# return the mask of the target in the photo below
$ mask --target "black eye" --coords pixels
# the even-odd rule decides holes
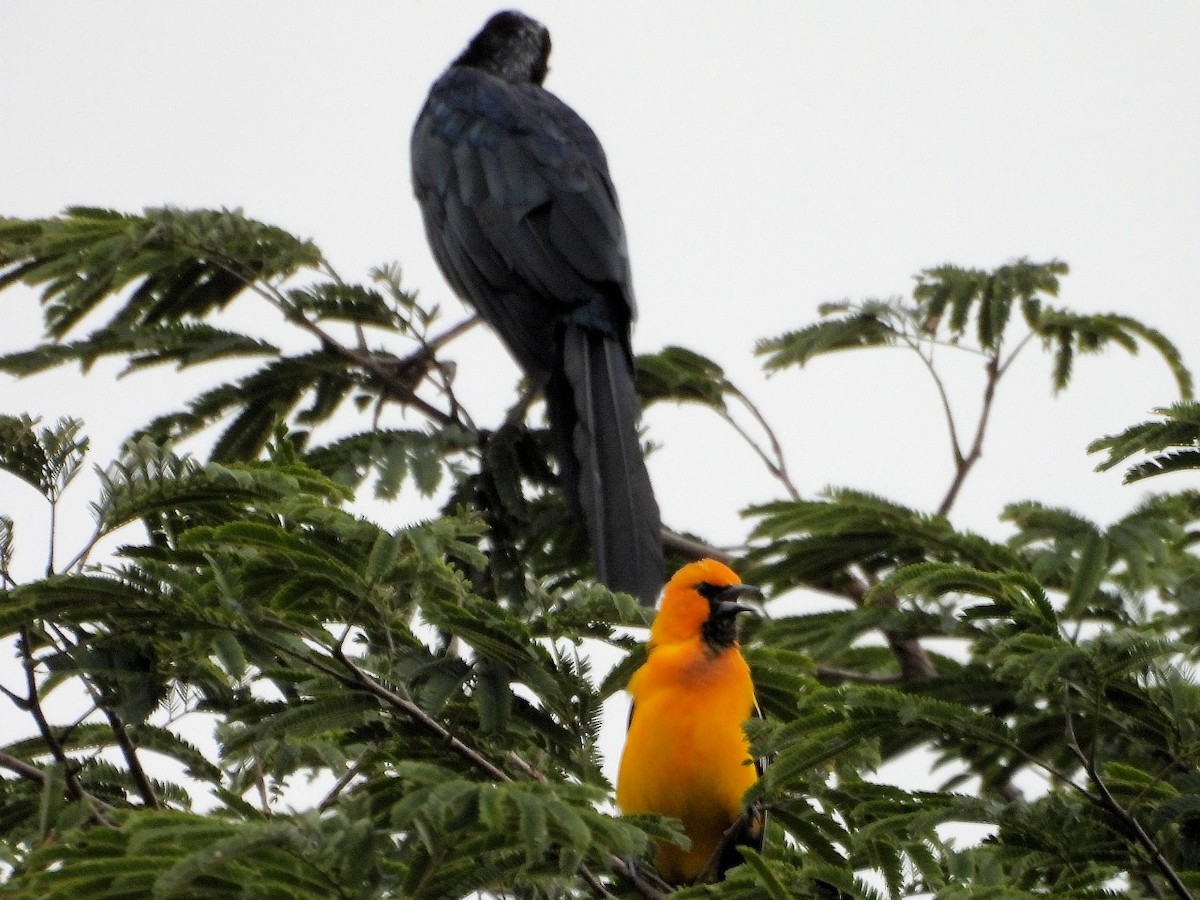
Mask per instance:
[[[725,585],[717,585],[707,582],[700,582],[695,586],[695,590],[702,596],[711,603],[729,586]]]

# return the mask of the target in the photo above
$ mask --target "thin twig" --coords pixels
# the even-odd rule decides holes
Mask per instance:
[[[726,390],[743,405],[766,435],[771,451],[770,456],[758,444],[726,411],[718,410],[718,414],[735,430],[759,457],[773,477],[780,481],[793,501],[800,499],[800,492],[792,481],[787,468],[782,446],[775,432],[757,406],[741,391],[730,383],[725,383]]]
[[[728,565],[734,563],[734,556],[728,551],[678,533],[664,527],[661,532],[661,537],[664,547],[692,559],[710,558]]]
[[[86,562],[88,557],[97,543],[108,533],[98,526],[91,536],[80,550],[62,569],[63,572],[77,571],[81,571]]]
[[[787,478],[786,475],[748,433],[727,411],[717,411],[718,416],[730,426],[745,442],[759,458],[771,475],[782,482],[793,500],[799,500],[799,494]]]
[[[944,382],[933,363],[932,356],[926,356],[918,345],[910,344],[925,366],[934,382],[943,410],[946,421],[950,439],[953,459],[956,466],[961,464],[963,456],[955,419]]]
[[[481,316],[474,315],[452,327],[433,339],[427,340],[423,335],[419,336],[422,351],[434,360],[433,370],[437,373],[437,378],[430,376],[429,380],[435,384],[450,404],[450,414],[456,418],[461,419],[469,432],[477,433],[478,429],[465,408],[459,402],[453,386],[453,380],[456,369],[453,361],[444,362],[436,360],[436,352],[445,344],[455,339],[481,322]]]
[[[46,570],[45,574],[47,578],[55,574],[56,536],[57,538],[57,503],[55,499],[50,499],[49,504],[48,541],[48,553]]]
[[[93,707],[81,717],[70,729],[77,728],[96,710],[103,711],[129,769],[134,782],[145,805],[150,808],[157,809],[161,808],[152,785],[130,740],[125,725],[116,712],[107,707],[98,688],[87,679],[80,679],[93,701]],[[65,634],[63,630],[53,623],[47,623],[48,628],[62,645],[70,647],[78,646],[78,641]]]
[[[617,900],[616,896],[609,892],[603,884],[586,866],[581,864],[579,868],[580,875],[583,879],[596,894],[598,896],[607,900]]]
[[[342,792],[351,782],[357,776],[360,765],[368,754],[364,753],[348,765],[345,772],[338,778],[334,785],[318,805],[318,810],[324,812],[331,808]]]
[[[5,752],[0,751],[0,768],[8,769],[23,778],[43,786],[47,783],[49,776],[42,770]],[[92,820],[97,824],[108,826],[113,825],[105,816],[116,811],[114,807],[106,802],[89,794],[84,793],[82,802],[90,808]]]
[[[44,785],[48,776],[41,770],[5,752],[0,751],[0,766],[14,772],[25,779]]]
[[[272,816],[272,811],[270,807],[270,800],[261,758],[256,747],[254,754],[255,782],[263,815],[268,818]]]
[[[422,339],[421,344],[424,349],[431,350],[436,350],[460,336],[479,324],[483,321],[479,315],[473,315],[443,332],[435,338],[428,340]]]
[[[474,433],[478,430],[463,406],[459,402],[451,384],[455,365],[451,362],[440,362],[435,355],[440,348],[479,324],[482,320],[477,314],[460,322],[430,340],[413,328],[411,337],[418,342],[418,349],[397,361],[391,364],[397,376],[422,366],[429,380],[450,403],[449,415],[460,422],[469,432]],[[429,374],[430,369],[438,374],[436,379]],[[386,394],[380,397],[380,404],[386,399]],[[365,346],[359,349],[367,353]]]
[[[411,700],[387,688],[372,677],[345,654],[340,647],[333,648],[334,658],[351,674],[347,675],[330,665],[256,633],[255,638],[268,644],[278,652],[312,666],[349,687],[364,690],[382,700],[443,740],[457,754],[469,762],[485,775],[499,782],[512,783],[515,779],[486,757],[463,742]],[[615,855],[609,855],[608,864],[647,900],[664,900],[665,896],[641,877],[633,865]],[[536,768],[515,754],[509,754],[507,759],[528,777],[545,779]],[[585,876],[581,866],[580,877],[596,877],[589,872]]]
[[[937,670],[925,649],[915,639],[903,638],[893,631],[884,629],[883,633],[900,667],[899,683],[936,677]],[[710,558],[731,565],[735,558],[727,551],[663,528],[662,539],[665,547],[693,559]],[[856,576],[852,576],[842,585],[834,589],[826,585],[810,584],[805,587],[850,600],[857,606],[862,606],[870,587],[865,581]],[[876,602],[891,608],[899,608],[898,597],[889,593],[879,597]]]
[[[154,809],[160,809],[161,805],[156,795],[152,784],[143,767],[133,744],[128,735],[125,724],[114,711],[104,707],[103,711],[112,730],[145,806]]]
[[[1033,331],[1027,333],[1017,344],[1007,358],[999,365],[998,372],[998,377],[1002,377],[1012,365],[1017,357],[1024,348],[1035,336]]]
[[[246,636],[266,643],[279,653],[307,664],[349,687],[364,690],[401,712],[445,741],[452,750],[489,777],[499,781],[512,781],[511,777],[484,756],[463,742],[411,700],[387,688],[373,678],[346,655],[341,646],[332,648],[333,657],[350,675],[344,673],[334,666],[259,634]]]
[[[51,754],[63,768],[66,788],[71,800],[78,801],[82,799],[84,792],[75,776],[74,763],[67,755],[63,746],[54,732],[41,707],[35,671],[36,663],[32,653],[31,635],[28,626],[22,626],[20,630],[20,645],[23,664],[26,676],[27,695],[25,699],[26,709],[32,714],[39,731]]]
[[[75,761],[68,756],[63,745],[54,732],[42,709],[35,671],[36,661],[32,654],[29,626],[22,626],[20,630],[20,648],[25,671],[28,696],[24,698],[23,705],[31,714],[50,753],[62,768],[65,786],[69,799],[82,804],[88,808],[90,818],[99,825],[112,826],[105,814],[113,811],[113,807],[93,796],[83,789],[77,778]]]
[[[343,345],[315,323],[301,315],[284,310],[289,320],[316,336],[324,348],[353,363],[374,377],[392,394],[404,403],[415,407],[427,417],[441,425],[464,424],[452,415],[434,406],[418,395],[404,378],[398,376],[390,364],[373,353],[360,351]]]
[[[351,673],[351,682],[404,713],[427,730],[432,732],[445,742],[456,754],[468,761],[487,776],[498,781],[512,781],[511,777],[483,755],[462,741],[414,702],[388,689],[371,677],[338,647],[333,650],[340,664]],[[341,680],[346,681],[345,676],[337,676]]]
[[[1067,745],[1099,793],[1099,799],[1088,794],[1092,800],[1117,818],[1149,855],[1152,863],[1164,877],[1180,900],[1195,900],[1194,896],[1180,878],[1155,842],[1144,829],[1136,817],[1122,806],[1111,793],[1097,769],[1094,762],[1079,745],[1073,725],[1073,717],[1068,705],[1066,720]]]
[[[975,464],[982,456],[984,439],[994,401],[997,385],[1000,377],[998,357],[991,356],[986,365],[987,377],[981,409],[971,449],[968,453],[957,460],[955,475],[938,509],[938,514],[944,516],[948,515],[968,474]]]
[[[353,363],[374,377],[386,388],[405,403],[414,406],[430,419],[442,425],[464,424],[452,416],[417,395],[409,384],[392,372],[388,364],[373,353],[348,347],[337,340],[317,324],[293,308],[282,294],[276,290],[232,266],[218,260],[218,265],[238,279],[250,290],[272,305],[289,321],[314,335],[326,349]]]
[[[480,753],[464,743],[412,701],[388,689],[374,679],[349,658],[337,647],[334,651],[340,663],[351,672],[354,684],[381,699],[410,717],[445,741],[449,747],[485,774],[497,781],[511,783],[514,779]],[[664,895],[644,881],[633,867],[617,856],[611,856],[608,862],[648,900],[663,900]],[[533,766],[514,753],[510,753],[506,758],[531,779],[544,781],[546,777]],[[600,887],[600,882],[582,865],[579,870],[581,876],[594,887]]]
[[[980,415],[970,450],[965,454],[944,382],[933,363],[932,356],[923,352],[920,345],[906,334],[900,334],[906,345],[916,353],[928,371],[935,384],[947,424],[955,470],[955,475],[938,509],[938,514],[944,516],[948,514],[954,503],[969,472],[982,455],[984,438],[988,425],[998,383],[1023,349],[1034,336],[1031,331],[1021,339],[1010,354],[1001,362],[1002,352],[999,344],[986,357],[985,367],[987,378]]]
[[[936,667],[921,644],[915,639],[901,637],[898,633],[888,629],[882,629],[883,633],[890,649],[900,665],[901,681],[904,683],[936,677],[938,673]],[[864,580],[852,575],[839,592],[860,607],[865,604],[870,585]],[[887,591],[877,595],[873,602],[890,609],[899,609],[899,599],[893,592]]]

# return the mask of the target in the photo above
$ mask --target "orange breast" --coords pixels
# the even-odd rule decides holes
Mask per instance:
[[[663,878],[676,883],[693,880],[705,868],[723,834],[743,812],[742,795],[757,778],[742,727],[753,711],[754,695],[749,670],[736,645],[713,656],[699,639],[657,646],[631,680],[628,689],[635,703],[618,774],[617,801],[623,813],[652,812],[680,819],[693,846],[687,851],[668,845],[660,845],[656,864]]]

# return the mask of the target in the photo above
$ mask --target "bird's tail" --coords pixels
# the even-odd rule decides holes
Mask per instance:
[[[560,466],[566,491],[583,512],[598,579],[612,590],[632,593],[643,605],[654,606],[665,579],[659,513],[637,432],[640,408],[627,355],[617,340],[594,330],[568,324],[563,340],[563,384],[553,377],[545,392],[552,429],[560,439]]]

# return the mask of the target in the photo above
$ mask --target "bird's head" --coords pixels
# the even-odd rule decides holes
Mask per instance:
[[[494,14],[469,44],[465,51],[454,61],[454,65],[465,66],[481,69],[509,82],[542,84],[547,74],[551,44],[549,32],[541,23],[519,12],[510,10]]]
[[[663,644],[694,638],[698,633],[709,647],[718,650],[734,645],[737,636],[735,621],[738,613],[753,611],[752,607],[742,604],[739,599],[747,595],[761,596],[761,592],[753,586],[742,584],[739,577],[728,566],[711,559],[703,559],[680,568],[665,587],[660,608],[651,629],[651,644]]]

